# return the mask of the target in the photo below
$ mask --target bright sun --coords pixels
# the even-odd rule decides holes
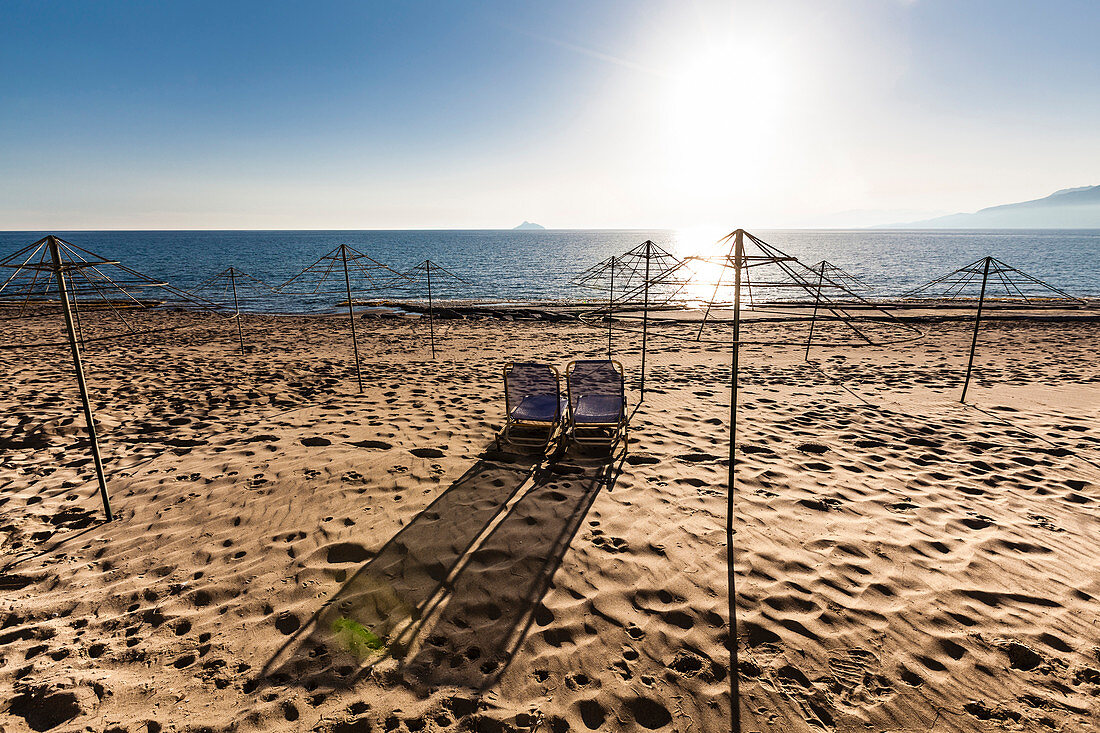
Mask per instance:
[[[670,188],[689,205],[703,211],[751,198],[753,193],[773,181],[768,164],[783,152],[779,127],[784,90],[783,58],[773,50],[750,43],[731,43],[697,50],[669,76],[665,110],[666,142]],[[734,213],[715,211],[718,215]]]

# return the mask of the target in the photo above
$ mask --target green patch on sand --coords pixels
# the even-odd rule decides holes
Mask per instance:
[[[384,648],[385,644],[382,639],[365,626],[354,620],[346,617],[340,617],[333,622],[332,630],[346,650],[361,658],[367,657],[371,654]]]

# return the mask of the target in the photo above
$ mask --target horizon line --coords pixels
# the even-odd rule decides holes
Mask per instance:
[[[492,228],[453,228],[432,227],[428,228],[404,228],[354,229],[340,228],[328,229],[318,228],[276,229],[258,228],[144,228],[134,229],[112,228],[94,229],[74,228],[34,229],[0,229],[0,234],[38,234],[55,232],[76,233],[129,232],[135,233],[190,232],[347,232],[351,233],[374,232],[507,232],[528,233],[578,231],[635,232],[679,232],[685,229],[672,227],[544,227],[540,229]],[[933,231],[945,232],[968,231],[1100,231],[1097,227],[914,227],[883,225],[831,227],[796,226],[768,226],[750,227],[756,231],[878,231],[882,232]]]

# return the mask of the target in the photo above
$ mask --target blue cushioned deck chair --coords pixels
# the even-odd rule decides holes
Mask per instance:
[[[530,362],[508,363],[504,368],[506,408],[506,423],[501,437],[506,442],[518,445],[547,447],[560,427],[563,409],[559,374],[553,366]]]
[[[625,437],[627,426],[625,383],[622,364],[616,360],[577,360],[569,363],[566,368],[566,378],[569,408],[567,420],[568,432],[572,440],[578,444],[612,448],[620,439]]]

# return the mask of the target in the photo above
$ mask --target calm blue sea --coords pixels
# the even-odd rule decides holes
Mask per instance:
[[[608,256],[624,252],[649,238],[677,255],[716,254],[711,237],[672,231],[551,230],[541,231],[159,231],[53,232],[65,240],[187,290],[230,265],[276,286],[343,242],[402,272],[428,258],[467,280],[464,285],[437,279],[432,289],[437,297],[490,299],[499,301],[591,298],[594,294],[569,285],[575,275]],[[1073,294],[1100,296],[1100,230],[946,231],[917,231],[759,230],[754,235],[809,264],[825,259],[861,277],[877,295],[895,295],[989,254]],[[244,307],[256,311],[287,312],[332,310],[340,298],[334,294],[296,295],[249,288],[245,282],[240,289]],[[0,258],[44,236],[42,232],[0,232]],[[322,291],[342,285],[342,272],[332,271]]]

